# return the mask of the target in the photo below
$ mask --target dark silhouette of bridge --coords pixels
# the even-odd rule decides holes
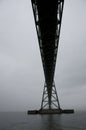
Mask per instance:
[[[45,79],[45,81],[43,93],[41,107],[40,111],[46,113],[50,111],[57,111],[61,112],[62,108],[61,110],[60,105],[56,89],[54,79],[55,70],[56,62],[57,55],[59,42],[61,26],[62,16],[63,12],[64,0],[31,0],[34,17],[36,28],[39,44],[41,56],[43,67]],[[29,113],[31,112],[30,110]],[[32,113],[34,113],[33,111]]]

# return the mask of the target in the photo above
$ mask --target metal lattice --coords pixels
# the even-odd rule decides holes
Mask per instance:
[[[51,104],[49,104],[48,94],[47,90],[47,86],[45,82],[43,93],[41,106],[41,110],[46,109],[60,109],[60,106],[58,97],[56,89],[55,84],[52,85],[52,89],[51,100]]]

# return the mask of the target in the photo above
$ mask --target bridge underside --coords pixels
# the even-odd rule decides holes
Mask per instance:
[[[42,100],[41,109],[52,109],[57,108],[55,109],[60,109],[60,106],[56,90],[54,81],[54,77],[56,61],[57,54],[59,41],[60,32],[61,26],[62,14],[63,10],[64,0],[31,0],[32,4],[33,11],[35,22],[36,28],[39,44],[40,50],[42,61],[44,72],[45,79],[45,83],[44,87],[43,96]]]

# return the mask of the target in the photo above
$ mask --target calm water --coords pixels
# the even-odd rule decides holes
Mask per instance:
[[[27,113],[23,112],[1,112],[0,115],[0,130],[86,130],[86,112],[75,112],[74,114],[70,114],[54,115],[27,115]]]

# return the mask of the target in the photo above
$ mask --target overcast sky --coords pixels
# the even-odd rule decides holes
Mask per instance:
[[[42,65],[39,48],[35,27],[32,10],[31,4],[30,0],[0,0],[0,111],[26,111],[29,109],[39,109],[41,103],[42,93],[44,85],[44,77]],[[58,92],[60,103],[62,108],[74,108],[75,110],[86,109],[86,101],[85,103],[86,95],[86,0],[65,0],[64,7],[61,32],[60,38],[59,49],[57,59],[55,75],[55,79],[56,87]]]

